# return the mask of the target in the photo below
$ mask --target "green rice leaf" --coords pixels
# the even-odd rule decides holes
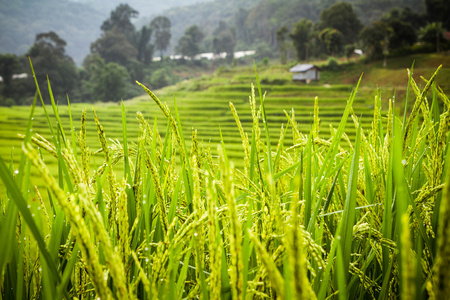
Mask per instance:
[[[39,229],[32,216],[26,202],[12,176],[9,172],[3,159],[0,156],[0,175],[11,197],[11,203],[14,203],[17,207],[27,225],[36,241],[40,251],[47,264],[51,275],[55,279],[56,283],[62,281],[58,272],[55,264],[52,257],[48,251],[44,240]],[[15,218],[13,209],[9,221],[10,225],[14,225],[16,222],[10,219]],[[7,234],[2,232],[2,236],[4,235],[8,236]],[[10,228],[15,228],[13,227],[7,227]],[[8,231],[4,229],[6,232]]]

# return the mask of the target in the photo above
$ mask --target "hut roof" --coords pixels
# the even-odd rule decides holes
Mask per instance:
[[[296,72],[294,73],[301,72],[305,72],[311,69],[315,68],[319,69],[318,67],[312,64],[298,64],[288,70],[291,72]]]

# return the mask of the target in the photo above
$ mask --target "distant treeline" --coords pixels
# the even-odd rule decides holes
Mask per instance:
[[[28,61],[30,56],[44,95],[48,87],[46,82],[48,74],[56,100],[64,102],[68,94],[72,102],[117,101],[135,96],[142,92],[134,85],[136,80],[147,83],[153,90],[173,83],[184,78],[176,75],[192,68],[212,69],[220,64],[235,64],[240,63],[232,56],[235,50],[256,49],[255,59],[279,58],[283,65],[292,60],[307,61],[311,59],[344,56],[350,57],[356,49],[361,49],[369,60],[413,53],[442,51],[449,48],[449,42],[444,39],[444,32],[450,28],[450,2],[445,0],[409,0],[391,0],[396,7],[387,6],[385,0],[339,2],[322,0],[304,1],[285,0],[281,1],[261,1],[255,6],[256,0],[244,0],[253,5],[246,8],[236,6],[232,15],[215,22],[212,30],[202,22],[196,23],[193,17],[190,24],[185,22],[183,33],[173,46],[173,28],[180,29],[180,21],[172,15],[154,17],[151,21],[137,29],[133,22],[139,12],[127,4],[120,4],[100,26],[101,36],[90,45],[90,54],[85,57],[81,67],[77,67],[73,60],[66,52],[66,41],[53,31],[37,34],[34,43],[25,55],[0,54],[0,105],[28,104],[36,92]],[[185,57],[193,57],[200,52],[227,53],[227,57],[220,61],[172,61],[164,57],[170,46]],[[203,4],[206,11],[217,6],[218,1]],[[223,4],[223,11],[231,10],[230,5],[239,2],[234,0]],[[426,6],[425,13],[416,12],[418,6]],[[27,78],[12,76],[22,73],[28,74]],[[155,56],[163,58],[159,62],[152,61]],[[206,12],[198,11],[200,16]],[[414,5],[410,9],[407,4]]]

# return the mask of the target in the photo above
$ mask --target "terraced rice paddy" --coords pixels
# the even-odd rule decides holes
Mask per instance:
[[[237,75],[233,73],[227,74],[206,90],[196,92],[183,90],[183,88],[162,90],[156,95],[173,110],[175,99],[182,124],[184,136],[189,147],[191,142],[192,130],[196,130],[199,141],[211,147],[213,154],[217,149],[221,132],[230,157],[236,166],[242,167],[243,161],[242,140],[229,104],[233,102],[245,131],[250,131],[252,124],[252,120],[249,99],[251,92],[251,73],[250,69],[248,76]],[[339,123],[353,85],[325,86],[310,86],[303,84],[291,84],[289,85],[263,85],[262,89],[266,92],[266,108],[272,142],[276,143],[280,134],[282,123],[285,129],[288,121],[286,114],[291,114],[291,110],[295,109],[295,117],[301,131],[307,133],[311,129],[314,111],[314,100],[317,95],[319,103],[320,131],[324,137],[330,137],[330,127]],[[100,147],[96,131],[92,109],[96,111],[108,139],[122,141],[121,103],[98,104],[71,104],[75,132],[79,134],[81,113],[83,109],[87,109],[87,131],[92,134],[87,136],[87,143],[93,152],[97,151]],[[22,139],[17,135],[25,132],[30,107],[2,108],[0,116],[0,155],[8,160],[12,157],[13,162],[17,164],[18,156],[13,154],[19,152]],[[124,102],[127,113],[127,132],[130,143],[137,142],[138,134],[138,122],[136,118],[136,112],[140,111],[151,123],[156,122],[160,132],[164,134],[167,124],[166,119],[156,105],[148,96],[144,96]],[[373,98],[362,94],[355,99],[353,106],[355,114],[361,118],[363,126],[369,126],[372,119]],[[33,122],[33,132],[50,139],[51,135],[43,107],[37,107]],[[69,109],[67,105],[59,105],[58,109],[64,130],[70,130]],[[42,154],[46,162],[55,173],[57,169],[56,160],[44,151]],[[345,132],[352,138],[356,130],[353,124],[349,123]],[[98,168],[97,158],[103,155],[92,155],[91,165]],[[292,134],[289,130],[286,138],[287,146],[292,146]],[[41,182],[36,174],[32,175],[32,183],[40,186]],[[208,80],[210,84],[215,80]],[[55,126],[57,121],[52,120]]]

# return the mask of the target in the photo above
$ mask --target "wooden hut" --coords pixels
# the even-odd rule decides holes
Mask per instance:
[[[293,80],[296,81],[294,80],[309,82],[312,80],[319,80],[320,76],[319,72],[320,70],[317,66],[310,64],[298,64],[288,70],[293,73]]]

